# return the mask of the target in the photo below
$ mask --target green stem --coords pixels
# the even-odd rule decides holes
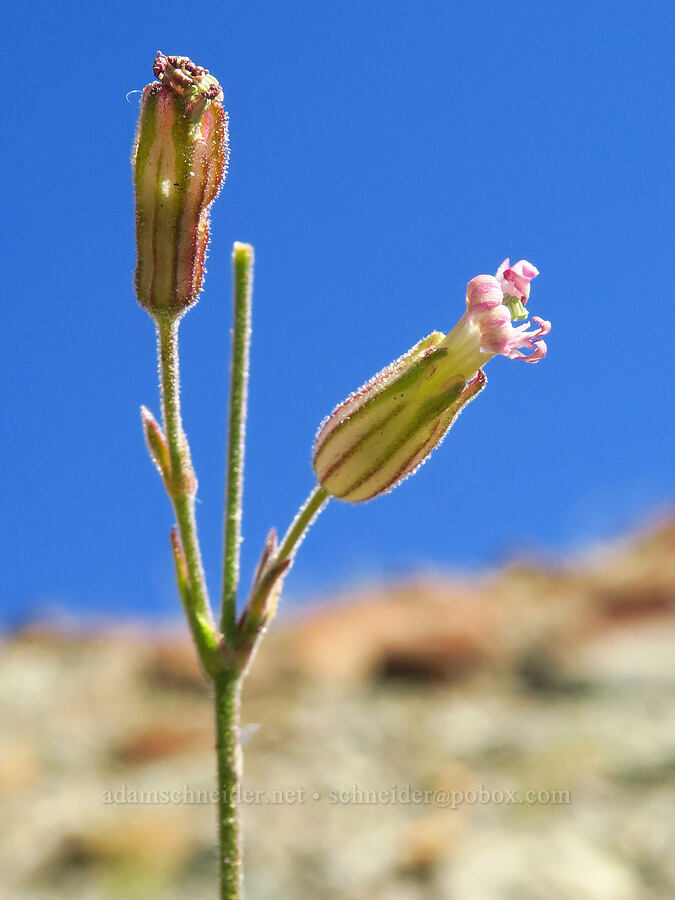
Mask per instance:
[[[232,649],[236,642],[237,595],[239,575],[245,436],[253,279],[253,249],[249,244],[235,243],[233,253],[234,304],[227,467],[222,607],[221,618],[221,630],[227,645]]]
[[[240,827],[238,807],[238,792],[241,774],[241,763],[239,741],[239,719],[241,686],[242,678],[233,670],[223,670],[214,675],[217,767],[220,890],[220,900],[238,900],[242,895],[242,861]]]
[[[317,484],[297,514],[283,539],[279,548],[275,555],[275,561],[280,562],[287,559],[292,559],[306,533],[326,502],[329,496],[328,491]]]
[[[225,525],[221,629],[226,647],[234,648],[236,641],[236,620],[240,549],[244,459],[253,277],[253,248],[248,244],[235,243],[233,253],[234,304],[225,511]],[[241,752],[239,746],[239,717],[242,676],[235,668],[229,668],[227,663],[214,675],[218,787],[219,859],[221,900],[238,900],[242,892],[242,856],[237,794],[241,772]]]
[[[167,487],[174,510],[188,577],[189,602],[184,604],[188,621],[202,664],[207,672],[212,673],[215,662],[218,641],[209,602],[198,539],[194,507],[194,495],[196,488],[196,481],[192,467],[189,449],[182,425],[180,406],[180,381],[177,337],[179,318],[161,316],[156,320],[163,419],[170,460],[170,470]]]
[[[272,552],[274,531],[269,535],[263,554],[252,592],[239,624],[238,631],[238,654],[241,661],[241,671],[246,673],[258,649],[268,625],[275,616],[283,579],[292,564],[299,545],[328,499],[328,491],[317,485],[311,493],[297,514],[276,552]]]

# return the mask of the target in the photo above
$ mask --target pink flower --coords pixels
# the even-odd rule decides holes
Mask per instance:
[[[511,268],[508,258],[500,265],[495,277],[484,275],[477,276],[468,283],[466,296],[468,320],[480,331],[480,353],[490,356],[498,354],[532,363],[538,362],[546,355],[547,347],[543,339],[551,330],[551,323],[535,316],[531,321],[537,326],[531,330],[529,322],[514,327],[511,312],[504,299],[508,297],[515,297],[525,303],[529,296],[530,281],[539,274],[537,269],[527,261],[521,260]]]
[[[466,309],[449,333],[434,332],[371,379],[366,385],[339,404],[321,426],[314,446],[313,465],[321,485],[330,495],[352,502],[367,500],[390,490],[418,468],[446,435],[462,409],[482,391],[486,384],[483,366],[498,354],[532,363],[539,362],[547,352],[543,338],[550,330],[550,323],[536,317],[530,323],[516,324],[528,318],[522,297],[529,294],[529,283],[538,273],[535,267],[523,260],[511,268],[507,259],[495,275],[478,275],[467,284]]]
[[[504,294],[514,296],[526,303],[529,297],[530,289],[530,283],[539,273],[536,267],[524,259],[520,260],[511,267],[507,257],[497,269],[496,277]]]

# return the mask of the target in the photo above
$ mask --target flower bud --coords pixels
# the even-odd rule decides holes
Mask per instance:
[[[223,95],[219,83],[205,70],[184,57],[166,57],[158,52],[153,69],[158,80],[146,86],[142,94],[140,116],[132,159],[135,186],[137,261],[135,281],[138,300],[152,316],[178,316],[195,303],[202,286],[209,231],[209,211],[225,175],[228,156],[228,121],[222,103]]]
[[[461,411],[485,387],[486,379],[482,366],[497,354],[535,364],[546,355],[546,344],[541,338],[550,332],[550,323],[533,316],[536,328],[531,331],[527,323],[514,328],[512,322],[520,320],[530,292],[530,282],[539,272],[523,259],[511,268],[507,258],[495,276],[479,275],[468,283],[466,297],[466,310],[455,327],[446,335],[434,332],[385,369],[335,409],[320,427],[314,446],[313,463],[320,485],[335,497],[354,502],[370,499],[393,488],[416,470],[443,439]]]

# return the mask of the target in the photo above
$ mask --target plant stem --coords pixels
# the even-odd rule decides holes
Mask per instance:
[[[213,680],[214,694],[217,764],[220,889],[220,900],[240,900],[242,893],[242,861],[238,801],[238,792],[241,774],[241,752],[239,744],[239,712],[243,675],[240,664],[222,649],[235,648],[237,639],[236,620],[243,472],[253,266],[253,249],[247,245],[235,244],[233,256],[234,274],[234,314],[227,472],[222,624],[225,648],[220,647],[209,603],[197,533],[194,506],[196,484],[187,441],[181,421],[179,367],[177,339],[179,319],[172,317],[157,317],[158,348],[164,429],[169,450],[170,470],[165,479],[176,517],[181,545],[174,548],[180,592],[190,627],[203,666]],[[292,560],[303,537],[328,498],[328,493],[317,485],[296,516],[275,555],[276,563]]]
[[[234,287],[233,298],[234,304],[227,467],[222,607],[221,618],[221,630],[228,647],[234,648],[236,640],[237,598],[240,550],[246,415],[249,363],[254,252],[250,245],[236,242],[234,246],[232,258]]]
[[[233,670],[223,670],[214,675],[218,800],[220,900],[238,900],[242,895],[242,862],[240,828],[238,806],[238,791],[241,774],[241,753],[239,745],[239,719],[241,686],[242,678]]]
[[[239,716],[241,687],[251,661],[264,634],[264,629],[259,629],[259,620],[254,613],[251,623],[252,631],[239,633],[238,638],[244,641],[244,654],[239,656],[239,668],[228,669],[224,667],[214,677],[217,743],[219,802],[219,860],[221,876],[221,900],[240,900],[243,882],[238,790],[241,776],[242,757],[239,742]],[[316,486],[296,516],[274,557],[276,564],[292,559],[305,534],[327,501],[328,493],[322,487]],[[264,602],[264,598],[252,597],[250,602],[256,607],[256,599]],[[247,638],[252,642],[246,647]]]
[[[248,384],[254,252],[250,245],[235,242],[233,253],[233,328],[226,483],[225,524],[221,629],[225,648],[235,649],[237,636],[237,595],[239,576],[245,435]],[[214,676],[214,692],[217,758],[220,892],[221,900],[238,900],[241,896],[243,880],[238,801],[238,790],[241,773],[241,751],[239,745],[239,717],[242,674],[226,662]]]
[[[177,337],[179,318],[162,316],[156,319],[158,339],[158,352],[164,428],[169,451],[171,469],[167,485],[175,514],[188,577],[189,602],[184,603],[187,619],[203,666],[209,674],[213,671],[218,642],[209,602],[198,540],[194,506],[196,483],[187,442],[183,429],[180,408],[180,381]]]
[[[313,490],[297,514],[282,541],[280,546],[275,555],[275,561],[280,562],[293,557],[298,547],[309,528],[322,509],[329,496],[328,492],[318,484]]]

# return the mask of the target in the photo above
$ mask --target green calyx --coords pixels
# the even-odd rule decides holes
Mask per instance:
[[[414,471],[440,442],[461,410],[484,387],[485,379],[481,372],[470,380],[458,370],[448,349],[440,345],[446,337],[435,332],[374,378],[335,410],[319,431],[315,445],[313,463],[320,485],[333,496],[352,502],[369,499],[389,490]]]

